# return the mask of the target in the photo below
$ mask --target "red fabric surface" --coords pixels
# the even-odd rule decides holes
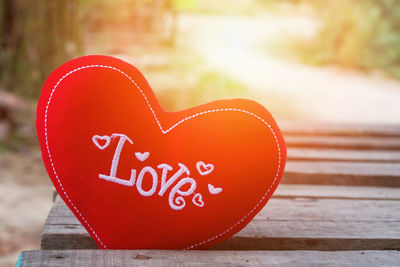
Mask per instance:
[[[262,106],[252,101],[241,99],[217,101],[178,112],[167,112],[163,110],[142,74],[131,65],[115,58],[103,56],[86,56],[67,62],[52,73],[44,85],[37,109],[37,129],[44,162],[56,190],[96,242],[99,248],[120,249],[204,249],[209,248],[225,240],[243,228],[265,205],[276,188],[282,176],[286,159],[286,148],[281,132],[269,112]],[[157,166],[164,163],[173,168],[167,172],[166,183],[184,164],[191,174],[183,173],[160,194],[163,169]],[[115,175],[111,175],[111,166],[117,152],[117,145],[123,138],[125,142],[120,151]],[[132,173],[136,174],[130,185],[100,178],[101,174],[128,183]],[[212,171],[204,176],[200,174],[212,169]],[[188,182],[178,186],[179,181]]]

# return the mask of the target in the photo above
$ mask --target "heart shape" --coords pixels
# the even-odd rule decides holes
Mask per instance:
[[[195,205],[199,207],[203,207],[204,206],[204,202],[202,198],[202,195],[199,193],[197,193],[194,195],[192,200]]]
[[[105,136],[94,135],[92,138],[92,142],[101,150],[103,150],[109,146],[111,140],[110,137],[105,135]],[[102,146],[100,142],[104,141],[104,143]]]
[[[213,185],[209,184],[208,185],[208,189],[211,194],[218,194],[222,192],[222,188],[215,188]]]
[[[225,240],[243,228],[265,205],[276,188],[282,176],[286,160],[286,147],[280,131],[273,118],[265,108],[255,102],[241,99],[217,101],[178,112],[167,112],[163,110],[142,74],[130,64],[111,57],[101,56],[87,56],[70,61],[61,66],[51,74],[44,85],[37,109],[37,130],[44,163],[56,190],[92,237],[100,248],[125,249],[203,249],[212,247]],[[143,161],[134,157],[138,151],[148,151],[152,156]],[[207,184],[216,184],[223,190],[217,194],[211,194]],[[106,145],[98,141],[109,140],[103,136],[110,136],[110,142]]]
[[[141,153],[139,152],[135,152],[135,155],[137,159],[143,162],[144,161],[149,157],[150,153],[148,152]]]
[[[197,162],[196,167],[200,175],[207,175],[213,171],[214,169],[214,165],[212,164],[206,164],[202,161],[198,161],[200,162]]]

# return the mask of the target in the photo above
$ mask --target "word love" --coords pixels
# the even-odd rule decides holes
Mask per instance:
[[[124,134],[117,134],[115,133],[110,136],[106,136],[93,135],[92,142],[101,150],[106,149],[115,138],[119,138],[113,157],[109,174],[99,174],[98,178],[125,186],[132,187],[136,184],[136,187],[139,194],[145,197],[153,196],[157,190],[159,181],[156,169],[150,166],[145,167],[137,174],[137,169],[131,169],[131,174],[129,180],[117,177],[117,171],[122,150],[126,142],[133,144],[132,140]],[[192,200],[193,204],[199,207],[203,207],[204,203],[203,198],[201,193],[195,193],[197,187],[197,183],[195,179],[189,177],[190,171],[184,164],[178,163],[179,169],[168,178],[168,173],[174,169],[171,166],[165,163],[157,165],[157,169],[161,170],[161,175],[160,188],[157,195],[161,197],[165,195],[169,189],[168,200],[170,207],[175,210],[180,210],[184,208],[186,204],[184,197],[193,195]],[[196,165],[197,170],[201,176],[207,175],[213,171],[214,167],[212,164],[206,164],[200,160]],[[135,156],[138,160],[143,162],[150,156],[150,152],[135,152]],[[215,195],[222,192],[222,188],[218,188],[208,183],[208,189],[211,195]],[[145,177],[151,178],[151,189],[145,190],[142,185]]]

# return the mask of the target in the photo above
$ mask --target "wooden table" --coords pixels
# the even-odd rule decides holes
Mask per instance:
[[[288,161],[283,180],[266,207],[240,232],[214,249],[207,251],[176,251],[146,250],[112,251],[98,250],[96,245],[87,232],[58,196],[44,226],[41,241],[41,251],[22,251],[16,266],[100,266],[143,265],[278,265],[293,266],[316,265],[341,265],[400,266],[400,126],[281,123],[288,149]]]

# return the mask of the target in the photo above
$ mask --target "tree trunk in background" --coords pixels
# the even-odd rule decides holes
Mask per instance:
[[[15,11],[15,2],[12,0],[3,0],[2,13],[1,43],[1,48],[3,49],[7,48],[10,44],[11,35],[14,21]]]
[[[79,18],[79,10],[78,6],[79,0],[1,0],[0,5],[0,39],[1,43],[0,58],[0,88],[8,91],[12,91],[24,96],[37,97],[40,93],[42,85],[44,81],[54,68],[68,60],[82,53],[82,45],[81,28]]]

